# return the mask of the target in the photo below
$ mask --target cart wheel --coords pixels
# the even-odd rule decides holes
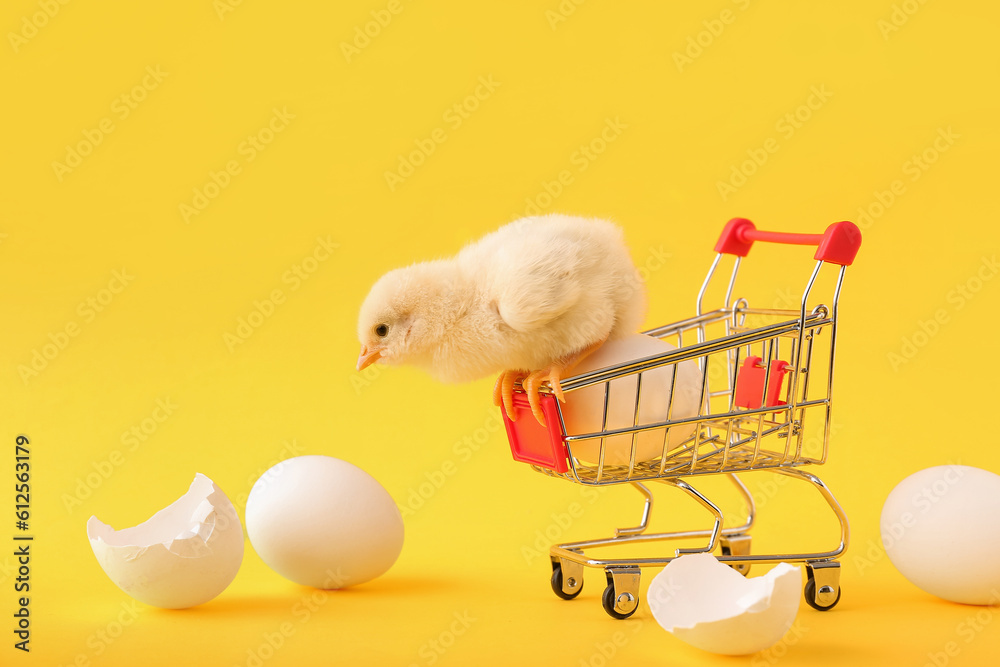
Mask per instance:
[[[641,574],[638,566],[627,566],[625,567],[612,567],[606,568],[607,586],[602,596],[602,604],[606,612],[615,619],[625,619],[633,615],[638,607],[639,587]]]
[[[633,615],[638,608],[638,603],[634,599],[630,601],[626,599],[621,602],[631,605],[631,610],[625,613],[619,612],[616,608],[616,602],[617,598],[614,585],[607,585],[604,591],[602,598],[602,603],[605,610],[613,618],[621,620],[626,619]],[[632,596],[628,593],[623,593],[622,596]]]
[[[574,592],[568,593],[563,590],[563,572],[560,564],[554,562],[552,575],[550,581],[553,592],[562,599],[569,600],[576,598],[581,592],[583,588],[583,582],[582,578],[571,578],[570,584],[570,588],[575,588]]]
[[[816,584],[814,578],[809,578],[806,583],[804,589],[804,594],[805,600],[809,606],[819,611],[827,611],[833,608],[840,601],[842,590],[838,584],[836,597],[833,602],[825,606],[816,602]]]

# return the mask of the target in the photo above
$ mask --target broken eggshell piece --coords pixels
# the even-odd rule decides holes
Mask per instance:
[[[231,583],[241,565],[244,549],[243,530],[234,506],[218,486],[205,475],[198,473],[186,494],[139,525],[117,531],[92,515],[87,524],[88,537],[99,563],[111,580],[130,596],[149,605],[166,608],[187,608],[212,600]]]
[[[779,641],[791,626],[798,612],[801,577],[800,568],[782,562],[761,577],[746,578],[710,554],[692,554],[680,557],[670,562],[651,582],[647,593],[652,614],[662,627],[688,644],[709,652],[730,655],[746,655],[765,649]]]

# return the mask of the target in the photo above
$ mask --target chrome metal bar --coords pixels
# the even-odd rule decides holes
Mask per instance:
[[[800,357],[801,357],[804,331],[808,326],[806,313],[809,296],[818,276],[819,272],[823,264],[823,260],[817,261],[807,284],[801,300],[799,317],[801,324],[798,330],[796,352],[795,356],[791,361],[793,368],[793,372],[790,379],[790,395],[793,401],[797,399],[798,378],[802,365]]]
[[[718,562],[735,564],[744,563],[755,564],[800,563],[835,560],[842,552],[838,551],[828,552],[778,554],[770,555],[716,556]],[[667,565],[678,557],[610,559],[582,558],[575,552],[564,549],[559,546],[553,546],[550,550],[552,556],[574,560],[572,555],[576,555],[575,561],[587,567],[605,568],[625,566],[648,567],[658,567]],[[658,539],[675,539],[662,537]],[[653,539],[653,535],[647,537]]]
[[[568,435],[561,405],[557,404],[559,423],[569,457],[569,471],[561,473],[533,464],[534,470],[589,486],[631,483],[645,499],[639,525],[615,530],[614,537],[552,546],[552,557],[565,565],[604,567],[607,572],[632,575],[638,595],[638,567],[664,565],[683,553],[714,552],[722,537],[734,538],[721,562],[739,566],[754,563],[803,562],[807,567],[832,569],[849,542],[849,524],[841,506],[820,479],[800,467],[825,462],[830,439],[838,308],[846,268],[840,267],[831,312],[821,305],[808,312],[809,301],[825,262],[816,261],[797,309],[755,308],[734,293],[743,258],[734,258],[721,309],[705,310],[706,297],[723,256],[717,253],[698,292],[695,316],[643,332],[678,343],[678,350],[581,373],[561,381],[564,392],[605,384],[601,432]],[[838,547],[821,553],[749,554],[748,532],[755,523],[757,510],[753,496],[735,472],[769,470],[807,482],[818,490],[841,524]],[[712,528],[704,530],[648,533],[654,495],[643,482],[648,480],[679,488],[708,510],[714,517]],[[685,479],[704,474],[726,474],[747,507],[743,525],[726,527],[721,509]],[[655,558],[596,558],[587,549],[671,539],[708,539],[707,547],[674,549],[674,555]],[[734,402],[741,360],[758,349],[765,364],[760,408],[739,409]],[[666,415],[653,415],[657,423],[640,424],[644,384],[648,393],[652,384],[643,382],[643,372],[673,365]],[[674,419],[679,362],[695,361],[702,373],[697,415]],[[632,426],[609,428],[610,382],[636,374]],[[791,376],[781,405],[767,406],[772,362],[790,353]],[[821,407],[825,412],[820,459],[803,450],[806,413],[815,411],[817,419]],[[831,329],[829,368],[825,395],[813,399],[821,390],[810,377],[824,358],[815,338],[828,325]],[[664,432],[659,458],[639,460],[639,438],[656,428]],[[596,466],[573,456],[572,447],[576,442],[596,440],[601,447]],[[627,464],[618,454],[610,465],[609,440],[628,435],[629,453]],[[670,434],[689,427],[694,430],[679,443],[670,443]],[[712,372],[722,368],[726,380]],[[784,447],[778,445],[777,437],[785,437]]]
[[[746,532],[750,527],[745,524],[741,526],[728,528],[677,532],[631,535],[618,538],[609,538],[579,541],[551,546],[550,552],[553,557],[560,557],[591,567],[633,566],[644,567],[665,565],[687,551],[677,549],[673,557],[616,559],[600,559],[588,557],[583,551],[590,548],[612,546],[625,543],[708,537],[714,536],[716,542],[719,535],[734,535]],[[833,561],[843,554],[849,543],[849,523],[841,507],[826,485],[818,477],[794,468],[775,468],[773,472],[801,479],[810,483],[819,491],[840,522],[840,540],[837,547],[828,551],[816,552],[729,556],[716,556],[719,561],[725,563],[748,563],[769,564],[783,562],[796,563]]]
[[[640,332],[653,337],[659,337],[676,334],[679,331],[687,331],[695,329],[698,323],[703,323],[708,324],[728,318],[731,314],[729,310],[724,308],[720,308],[703,314],[651,329]]]
[[[561,381],[562,389],[567,392],[640,371],[644,371],[704,356],[729,349],[735,345],[745,345],[764,340],[785,332],[794,332],[800,329],[801,323],[798,319],[762,327],[742,333],[693,345],[667,353],[630,361],[573,376]],[[823,326],[832,322],[819,314],[807,317],[806,326]]]
[[[693,472],[696,468],[698,461],[698,448],[700,443],[701,433],[701,428],[696,428],[693,435],[694,437],[691,447],[691,460],[689,470]]]
[[[707,289],[713,275],[722,258],[722,253],[717,253],[717,254],[711,265],[709,270],[698,293],[696,304],[696,315],[699,316],[703,315],[702,307],[704,295]]]
[[[749,307],[739,307],[738,305],[733,308],[739,314],[761,315],[774,316],[796,316],[799,312],[798,310],[788,309],[759,308]]]
[[[670,387],[668,398],[667,410],[666,421],[671,422],[674,405],[674,398],[678,372],[678,364],[673,364]],[[669,437],[670,427],[663,427],[663,440],[661,452],[661,460],[666,457],[669,446]],[[661,471],[662,473],[662,464]]]
[[[659,533],[644,533],[636,535],[627,535],[620,537],[594,539],[556,545],[551,548],[554,555],[556,549],[560,548],[576,554],[578,560],[581,555],[578,550],[597,547],[604,547],[627,543],[648,542],[676,539],[689,539],[709,537],[712,533],[711,529],[704,530],[678,531]],[[720,529],[720,535],[728,535],[739,534],[747,529],[740,527],[733,527]],[[624,561],[618,561],[625,564],[632,560]]]
[[[824,430],[823,446],[821,460],[826,462],[831,426],[834,376],[836,345],[839,301],[846,270],[846,266],[841,266],[838,276],[833,299],[830,333],[831,340],[830,345],[829,366],[828,370],[827,403]]]
[[[640,408],[641,395],[642,373],[637,374],[635,399],[634,404],[635,404],[633,420],[633,426],[636,427],[639,425],[638,419]],[[630,445],[629,473],[630,478],[634,469],[637,450],[637,444],[638,432],[633,432]]]
[[[783,404],[774,406],[743,410],[732,413],[724,413],[684,418],[671,421],[646,424],[635,427],[626,427],[588,434],[568,435],[563,438],[567,443],[582,440],[590,440],[601,437],[609,437],[619,435],[629,434],[635,431],[641,432],[659,429],[667,426],[671,427],[712,421],[721,423],[726,418],[743,418],[769,412],[780,412],[789,408],[790,404]],[[816,399],[801,403],[797,407],[807,407],[815,405],[825,405],[828,401],[824,399]]]
[[[716,548],[723,521],[723,516],[721,510],[706,497],[689,484],[681,479],[662,479],[663,483],[680,488],[693,497],[704,507],[710,511],[714,516],[714,525],[709,536],[709,542],[707,546],[703,548],[687,549],[678,549],[675,551],[676,555],[696,553],[710,553]]]
[[[638,526],[627,528],[615,529],[615,538],[620,538],[626,536],[631,536],[640,535],[647,530],[653,502],[653,498],[652,494],[646,486],[638,482],[634,482],[630,484],[639,491],[644,497],[644,506],[640,522]]]
[[[736,255],[731,275],[725,296],[724,307],[728,309],[731,303],[731,299],[742,258]]]
[[[752,495],[737,475],[729,473],[727,476],[737,488],[738,491],[743,499],[747,509],[747,518],[744,523],[740,528],[742,533],[750,530],[754,524],[756,513],[756,507],[754,499]]]
[[[602,432],[607,432],[607,427],[610,387],[610,381],[605,382],[602,424]],[[603,472],[606,453],[607,441],[606,437],[602,437],[599,444],[599,460],[598,465],[597,480],[600,481]]]
[[[818,334],[818,330],[810,329],[806,339],[806,343],[805,364],[802,368],[803,379],[801,385],[801,394],[799,404],[808,399],[809,391],[808,392],[809,383],[812,373],[812,362],[815,338]],[[799,410],[798,423],[798,434],[796,438],[796,457],[801,456],[803,439],[804,439],[806,410],[804,407]],[[829,399],[829,392],[825,398]]]

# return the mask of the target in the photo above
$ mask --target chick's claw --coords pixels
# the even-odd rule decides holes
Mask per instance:
[[[515,384],[520,381],[528,400],[533,415],[540,425],[545,426],[546,424],[541,405],[540,390],[543,384],[548,384],[554,394],[560,401],[566,403],[560,382],[562,367],[553,367],[548,369],[529,372],[522,370],[509,370],[502,372],[495,383],[493,396],[494,404],[503,407],[510,421],[516,421],[516,414],[513,403],[513,395]]]
[[[527,395],[533,415],[542,426],[546,425],[543,412],[541,407],[540,388],[544,383],[548,383],[553,393],[561,402],[566,402],[560,383],[560,368],[554,367],[549,369],[536,371],[530,374],[523,380],[522,385]]]
[[[511,421],[516,421],[516,414],[513,403],[513,391],[515,383],[523,380],[528,376],[528,372],[521,370],[507,370],[502,372],[495,383],[493,399],[495,405],[504,407],[505,412]]]

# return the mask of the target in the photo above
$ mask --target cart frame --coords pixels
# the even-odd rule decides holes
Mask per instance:
[[[823,234],[791,234],[758,230],[748,219],[736,218],[728,222],[715,247],[717,253],[697,295],[695,316],[642,333],[675,342],[677,350],[575,375],[560,382],[564,393],[604,385],[604,399],[601,431],[569,434],[560,402],[545,387],[541,396],[547,427],[540,427],[531,416],[526,398],[518,388],[514,402],[519,419],[511,421],[501,409],[514,459],[530,463],[537,472],[590,486],[631,484],[645,499],[640,520],[637,526],[617,529],[613,537],[554,544],[550,550],[552,590],[561,598],[573,599],[582,592],[584,567],[604,568],[608,582],[601,601],[609,616],[623,620],[638,609],[640,568],[663,566],[683,554],[712,552],[721,547],[719,560],[746,575],[752,564],[803,563],[806,567],[805,599],[816,610],[829,610],[840,600],[839,561],[849,542],[849,520],[828,487],[816,476],[800,468],[826,462],[830,435],[839,302],[847,266],[853,262],[861,242],[860,229],[848,221],[831,224]],[[822,552],[751,555],[749,532],[756,518],[755,500],[736,472],[766,470],[806,482],[819,492],[840,523],[838,545]],[[751,308],[745,298],[732,298],[741,264],[755,241],[817,246],[814,266],[797,309]],[[681,490],[713,514],[713,528],[659,533],[647,533],[654,498],[647,484],[655,481]],[[747,508],[743,524],[725,527],[722,510],[683,477],[723,473],[732,483]],[[596,558],[588,550],[632,543],[707,537],[705,547],[675,549],[672,556],[649,558]],[[643,373],[671,366],[673,372],[664,420],[639,423]],[[699,414],[674,418],[673,411],[678,364],[696,361],[701,379]],[[633,425],[619,428],[607,427],[613,382],[635,376]],[[725,254],[735,256],[722,307],[706,311],[703,303]],[[839,266],[831,303],[809,308],[811,294],[823,267],[828,264]],[[637,438],[657,432],[662,432],[663,448],[654,459],[638,460]],[[608,439],[632,436],[628,464],[607,462]],[[574,444],[599,442],[597,462],[588,462],[573,454]],[[692,433],[677,444],[668,440],[671,429],[692,429]],[[818,418],[818,437],[805,439],[807,415],[811,424]],[[829,344],[817,344],[828,332]],[[750,319],[760,319],[759,326],[750,326]],[[826,372],[819,382],[809,380]]]

